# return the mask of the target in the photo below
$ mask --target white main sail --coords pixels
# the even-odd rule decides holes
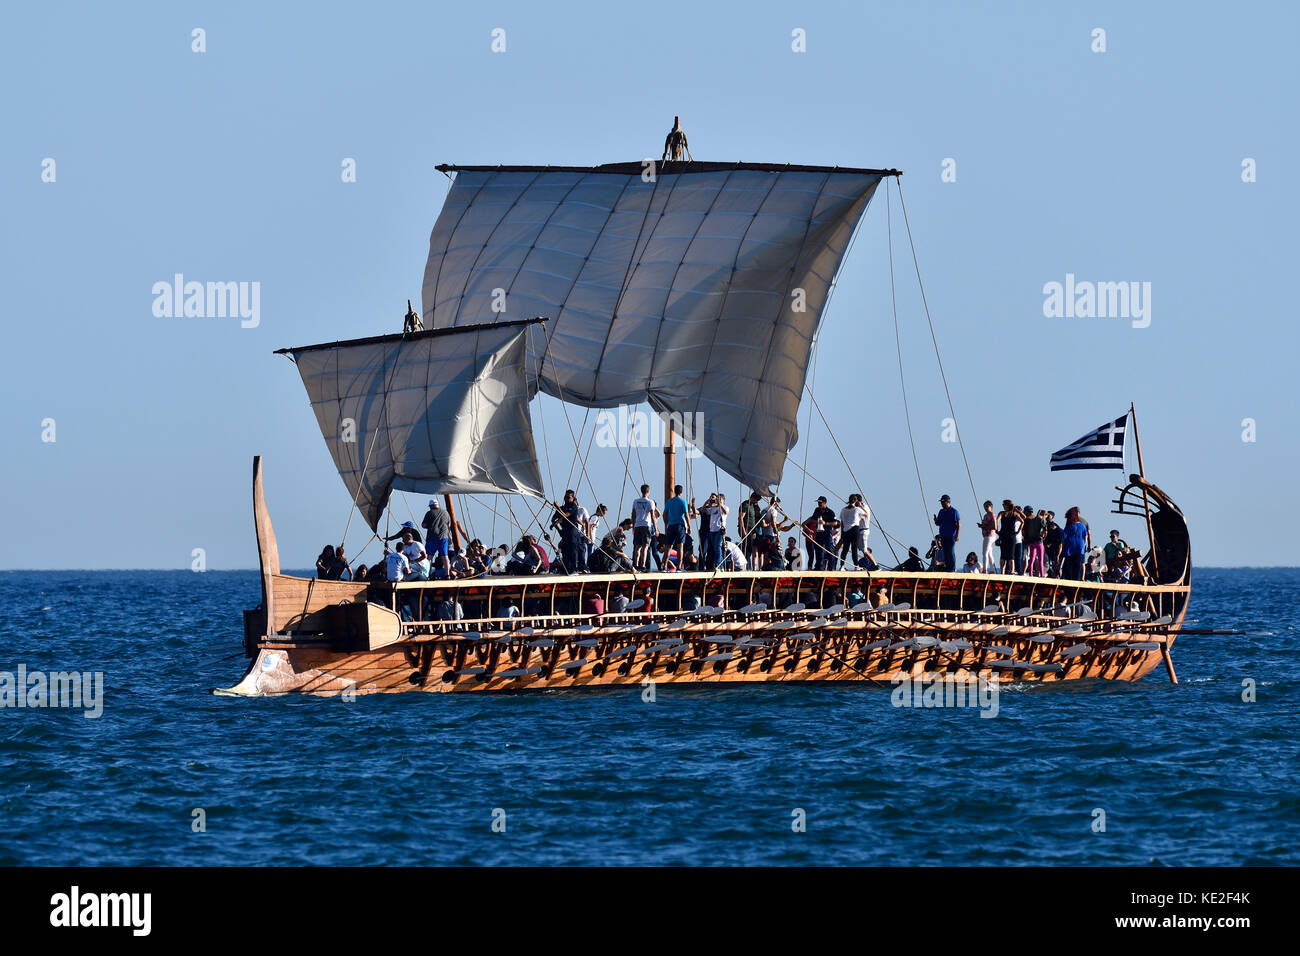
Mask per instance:
[[[469,330],[416,332],[280,350],[293,356],[327,445],[342,479],[371,528],[376,528],[393,489],[430,494],[501,493],[542,494],[542,485],[533,437],[526,379],[526,333],[529,323],[510,323]]]
[[[459,171],[433,229],[423,285],[423,319],[426,327],[445,328],[543,315],[552,321],[528,333],[529,387],[582,406],[601,407],[645,401],[658,411],[702,423],[702,432],[689,437],[712,462],[747,485],[767,491],[779,483],[788,451],[798,439],[796,420],[814,337],[831,285],[855,228],[882,177],[895,171],[710,163],[666,163],[648,182],[641,163],[594,167],[438,167]]]

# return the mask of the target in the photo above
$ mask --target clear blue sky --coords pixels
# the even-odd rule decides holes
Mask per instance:
[[[286,566],[308,567],[323,543],[338,540],[350,507],[293,367],[275,348],[398,330],[408,296],[418,303],[429,232],[448,185],[435,163],[597,164],[658,155],[674,114],[681,114],[696,159],[899,167],[936,328],[979,496],[1083,511],[1103,527],[1116,472],[1049,474],[1048,454],[1136,402],[1148,474],[1184,506],[1197,564],[1296,564],[1289,502],[1297,469],[1295,268],[1297,36],[1300,19],[1293,4],[977,4],[599,3],[558,4],[28,4],[9,8],[0,41],[5,100],[0,168],[4,314],[0,568],[187,567],[200,546],[211,569],[256,566],[248,487],[252,455],[266,455],[269,500]],[[883,193],[868,211],[823,325],[815,390],[868,498],[893,534],[924,545],[926,529],[903,421],[891,318]],[[947,408],[896,213],[896,260],[911,411],[928,496],[946,491],[973,517],[958,447],[940,440]],[[1138,330],[1125,320],[1044,318],[1042,285],[1066,277],[1152,283],[1151,326]],[[152,285],[180,272],[192,280],[261,282],[261,321],[154,317]],[[845,468],[815,416],[808,465],[835,495],[852,490]],[[541,399],[551,463],[558,492],[575,457],[559,405]],[[591,461],[600,497],[617,506],[623,465],[611,449]],[[788,504],[799,497],[801,474],[788,467],[781,492]],[[658,489],[662,457],[644,451],[646,479]],[[343,158],[356,159],[357,183],[340,182]],[[206,53],[191,52],[192,28],[206,29]],[[1258,182],[1242,183],[1243,158],[1256,160]],[[941,163],[956,159],[957,182],[940,182]],[[806,30],[807,53],[791,52],[793,29]],[[474,530],[488,538],[492,516],[478,509]],[[1242,442],[1242,419],[1256,420],[1257,442]],[[506,30],[506,53],[490,51],[495,27]],[[44,158],[56,160],[56,182],[41,182]],[[1091,52],[1096,27],[1106,29],[1106,53]],[[41,441],[45,418],[55,419],[56,442]]]

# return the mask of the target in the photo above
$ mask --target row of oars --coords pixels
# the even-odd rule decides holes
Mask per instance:
[[[702,633],[688,630],[692,626],[704,623],[703,619],[741,615],[752,616],[760,629],[781,630],[803,629],[798,633],[787,635],[783,639],[792,645],[817,640],[814,631],[824,628],[847,628],[850,620],[845,617],[831,618],[846,612],[843,604],[809,612],[804,604],[792,604],[772,614],[790,615],[806,612],[812,617],[806,620],[780,620],[769,625],[759,616],[770,610],[762,603],[748,605],[735,612],[709,605],[683,612],[669,622],[649,621],[629,629],[627,623],[618,621],[596,625],[586,623],[572,626],[536,629],[528,625],[488,639],[472,631],[456,637],[478,644],[508,644],[522,640],[529,649],[554,650],[552,664],[521,667],[488,673],[488,668],[476,665],[460,669],[454,675],[500,678],[515,678],[538,675],[545,670],[574,672],[589,664],[608,664],[641,651],[653,658],[670,657],[682,662],[681,655],[693,649],[684,632],[712,652],[692,659],[691,664],[723,663],[734,658],[738,652],[775,649],[783,638],[774,635],[746,634],[738,638],[725,634]],[[602,638],[612,634],[640,637],[659,633],[657,638],[643,637],[644,645],[639,641],[609,650],[601,656],[560,662],[557,646],[596,649],[602,644]],[[909,605],[889,605],[875,609],[864,603],[852,608],[859,612],[883,612],[908,609]],[[628,604],[627,610],[634,612],[644,605],[639,601]]]
[[[968,650],[985,651],[984,666],[1000,669],[1060,673],[1060,663],[1016,660],[1016,649],[1006,644],[973,644],[966,639],[972,624],[963,622],[947,626],[924,621],[911,622],[899,616],[911,610],[908,604],[887,604],[876,608],[865,602],[848,608],[840,604],[809,610],[802,604],[793,604],[776,611],[755,603],[733,612],[709,605],[681,613],[669,622],[649,621],[630,628],[625,621],[534,629],[529,625],[488,639],[473,631],[457,636],[461,640],[485,644],[522,642],[531,649],[547,651],[558,646],[597,649],[610,634],[643,637],[594,657],[558,662],[560,650],[555,650],[550,664],[514,668],[490,673],[487,666],[462,667],[455,676],[518,678],[541,674],[544,670],[574,672],[589,664],[618,662],[641,651],[653,658],[679,658],[693,646],[680,632],[716,616],[719,627],[738,620],[746,633],[737,638],[724,634],[699,634],[694,640],[711,653],[692,659],[691,664],[725,663],[739,652],[774,649],[784,640],[790,648],[819,641],[819,631],[851,627],[851,618],[868,622],[867,628],[888,635],[858,648],[859,662],[885,647],[891,652],[936,648],[936,652],[955,663]],[[1017,632],[1013,638],[1050,646],[1067,637],[1078,636],[1117,644],[1100,655],[1159,649],[1163,640],[1131,641],[1143,630],[1159,630],[1172,622],[1167,616],[1151,622],[1149,611],[1125,612],[1112,620],[1099,620],[1086,601],[1054,607],[1007,612],[995,604],[971,613],[972,617],[1007,621],[979,634],[993,638],[1010,636],[1013,624]],[[860,669],[843,656],[853,650],[824,639],[815,650],[867,677]],[[1084,641],[1063,649],[1057,657],[1069,661],[1095,649]],[[1063,615],[1075,617],[1065,625],[1032,626],[1031,619]],[[1128,634],[1106,635],[1092,633],[1098,627],[1112,628],[1128,624]],[[797,631],[788,635],[765,634],[761,631]],[[626,609],[635,612],[644,604],[637,600]],[[989,652],[1008,659],[988,662]],[[778,615],[780,619],[769,623],[766,615]],[[804,613],[804,619],[789,618]]]
[[[991,637],[1011,637],[1047,646],[1070,637],[1086,637],[1092,641],[1110,643],[1116,645],[1099,652],[1103,657],[1126,651],[1151,651],[1160,649],[1164,639],[1133,641],[1132,637],[1144,631],[1160,631],[1172,623],[1172,617],[1165,616],[1152,620],[1149,611],[1126,611],[1110,619],[1100,619],[1089,606],[1091,600],[1037,609],[1027,607],[1008,613],[996,604],[988,606],[973,614],[1010,622],[998,625],[984,633]],[[988,662],[990,667],[1013,670],[1023,667],[1044,672],[1059,672],[1064,669],[1055,662],[1027,662],[1014,659]],[[1059,660],[1069,661],[1096,650],[1084,640],[1064,648],[1054,656]],[[937,640],[941,650],[948,653],[980,648],[963,639]],[[983,649],[1012,658],[1018,651],[1006,644],[988,644]],[[1035,627],[1030,623],[1033,618],[1057,618],[1062,616],[1074,618],[1061,626],[1054,623]],[[1097,634],[1101,628],[1122,631],[1117,634]],[[918,637],[916,641],[924,647],[928,638]],[[963,630],[967,625],[958,625],[948,631]],[[1017,624],[1016,633],[1012,636],[1012,624]]]
[[[1056,662],[1026,662],[1015,659],[989,662],[990,667],[1013,670],[1024,666],[1040,672],[1062,672],[1063,666],[1056,661],[1070,661],[1095,652],[1102,658],[1126,652],[1145,652],[1159,650],[1165,640],[1163,636],[1151,634],[1156,640],[1132,640],[1144,632],[1164,630],[1172,623],[1172,617],[1165,616],[1152,620],[1149,611],[1126,611],[1110,619],[1099,619],[1085,601],[1044,609],[1022,608],[1010,615],[997,606],[987,607],[977,614],[999,615],[1004,619],[1017,619],[1027,622],[1036,617],[1058,617],[1061,611],[1074,618],[1064,625],[1018,626],[1014,638],[1047,646],[1071,637],[1084,637],[1096,643],[1109,643],[1114,645],[1101,651],[1085,641],[1072,644],[1055,653]],[[1017,653],[1013,647],[1001,644],[988,645],[988,650],[1010,657]],[[1001,625],[988,632],[991,637],[1005,636],[1011,633],[1011,625]],[[1097,633],[1102,629],[1121,632],[1108,634]],[[950,649],[952,642],[941,642],[946,650]]]

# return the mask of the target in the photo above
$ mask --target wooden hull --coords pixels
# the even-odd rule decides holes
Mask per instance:
[[[215,693],[240,696],[339,695],[404,692],[530,691],[625,685],[866,681],[888,684],[902,677],[1051,682],[1086,678],[1137,681],[1161,664],[1176,683],[1170,651],[1186,613],[1191,574],[1190,548],[1182,515],[1159,489],[1135,475],[1116,503],[1121,514],[1137,489],[1156,502],[1160,540],[1144,561],[1151,584],[1125,585],[1006,575],[845,571],[676,573],[515,577],[389,584],[320,581],[281,574],[273,530],[262,498],[260,459],[254,459],[254,509],[262,573],[263,603],[245,614],[244,646],[252,665],[239,683]],[[621,596],[645,600],[652,609],[602,613]]]
[[[990,665],[1011,661],[1050,665],[1058,655],[1031,642],[998,641],[1017,650],[1014,657],[976,648],[948,654],[940,649],[864,650],[862,639],[809,647],[784,644],[768,649],[746,648],[727,660],[713,661],[719,646],[703,642],[682,653],[654,652],[646,645],[612,659],[608,655],[629,646],[629,639],[611,637],[596,648],[533,649],[525,641],[468,647],[460,642],[422,642],[369,651],[334,651],[325,642],[305,641],[262,646],[246,677],[236,686],[220,693],[244,696],[303,694],[327,696],[415,691],[436,692],[529,691],[645,684],[676,684],[868,682],[890,683],[902,677],[933,677],[939,672],[955,679],[1057,681],[1090,678],[1137,681],[1161,664],[1163,651],[1123,648],[1132,635],[1121,635],[1112,640],[1119,649],[1105,655],[1112,641],[1100,644],[1093,652],[1060,664],[1060,672]]]
[[[956,677],[1049,682],[1087,678],[1138,680],[1167,659],[1186,608],[1186,586],[1122,586],[1000,575],[950,575],[921,573],[739,572],[709,575],[669,574],[486,579],[365,587],[275,575],[277,617],[301,625],[248,644],[254,660],[243,681],[224,692],[241,695],[517,691],[657,683],[892,681],[899,677],[944,674]],[[572,613],[587,598],[626,589],[650,590],[657,607],[682,608],[701,592],[727,604],[715,614],[672,609],[598,616]],[[415,611],[418,618],[446,594],[478,611],[469,621],[420,620],[392,624],[398,615],[375,600]],[[871,595],[888,609],[846,609],[836,600],[849,589]],[[745,610],[759,596],[775,599],[778,608],[806,602],[802,610]],[[527,617],[489,617],[505,600],[530,610]],[[379,643],[358,629],[377,619],[384,635]],[[1146,621],[1115,619],[1114,613],[1146,612]],[[342,624],[337,608],[350,612],[351,624]]]

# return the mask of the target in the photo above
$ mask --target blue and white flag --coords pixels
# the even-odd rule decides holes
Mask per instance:
[[[1051,455],[1051,471],[1083,469],[1124,469],[1124,450],[1128,412],[1119,418],[1098,428]]]

